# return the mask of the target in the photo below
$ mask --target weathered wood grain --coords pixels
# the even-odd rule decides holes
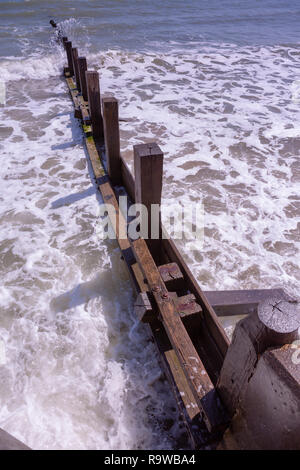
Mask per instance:
[[[160,260],[161,244],[161,214],[160,209],[162,189],[163,161],[163,154],[157,143],[151,143],[147,144],[134,145],[134,160],[135,182],[135,202],[142,204],[147,208],[147,214],[141,213],[141,226],[148,230],[147,244],[156,262]],[[157,219],[154,215],[155,205],[158,210]]]
[[[31,450],[30,448],[20,441],[5,431],[1,429],[0,430],[0,450],[9,450],[13,451],[20,450],[24,451],[25,450]]]
[[[204,294],[218,316],[227,316],[248,314],[257,311],[258,303],[272,295],[283,295],[283,289],[250,289],[248,290],[237,290],[215,291],[204,291]]]
[[[79,73],[80,87],[83,99],[86,102],[88,102],[88,98],[87,87],[86,77],[85,73],[87,70],[87,61],[85,57],[81,56],[79,57],[78,58],[78,63]]]
[[[225,418],[222,412],[222,406],[212,383],[206,372],[202,362],[185,329],[174,303],[170,297],[153,259],[145,242],[142,238],[132,242],[133,249],[137,260],[144,275],[148,282],[149,288],[153,295],[170,341],[182,366],[184,372],[193,392],[194,399],[203,412],[204,418],[209,430],[223,427]]]
[[[162,364],[172,386],[179,408],[182,414],[193,444],[198,447],[199,443],[203,444],[211,437],[208,434],[199,411],[198,404],[195,408],[195,400],[180,363],[178,362],[177,357],[170,344],[164,328],[161,324],[159,328],[154,324],[149,326],[150,330],[155,342],[162,354],[161,358]],[[135,260],[131,252],[131,248],[125,248],[122,253],[136,292],[145,292],[149,290],[147,282],[138,264]],[[96,181],[101,182],[107,182],[105,170],[101,162],[100,155],[93,137],[87,137],[86,142],[89,155]],[[135,197],[134,190],[134,179],[121,155],[121,160],[123,180],[129,185],[126,189],[133,202]],[[67,81],[74,104],[77,103],[77,94],[73,91],[75,87],[72,79]],[[183,402],[183,397],[191,397],[186,399]],[[197,432],[200,425],[201,432]]]
[[[100,91],[99,76],[98,72],[94,71],[85,71],[86,76],[89,108],[91,122],[93,131],[93,135],[96,140],[103,142],[104,135],[103,132],[103,121],[101,112]]]
[[[158,268],[160,274],[169,292],[170,291],[178,291],[185,288],[185,283],[183,275],[177,263],[168,263],[164,265],[160,265]]]
[[[76,48],[72,48],[72,52],[73,68],[75,77],[76,85],[78,92],[81,92],[80,81],[79,71],[78,62],[78,49]]]

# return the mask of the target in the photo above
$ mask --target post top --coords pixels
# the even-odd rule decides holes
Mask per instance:
[[[142,157],[157,156],[163,156],[163,152],[162,151],[156,142],[152,142],[150,143],[142,144],[138,144],[133,146],[135,155],[137,155],[142,158]]]
[[[272,330],[279,333],[291,333],[297,330],[300,326],[300,305],[297,301],[285,296],[272,296],[259,303],[258,308],[258,316],[262,323]]]

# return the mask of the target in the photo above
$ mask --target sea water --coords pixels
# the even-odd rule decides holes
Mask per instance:
[[[1,191],[0,200],[1,233],[0,250],[1,275],[0,294],[0,426],[34,449],[152,449],[188,447],[186,436],[178,417],[174,400],[160,368],[157,354],[144,325],[139,325],[133,313],[134,294],[116,242],[99,240],[96,228],[101,199],[91,180],[91,168],[87,165],[81,129],[73,114],[73,105],[61,74],[66,55],[57,42],[48,20],[54,18],[64,33],[87,59],[89,68],[99,71],[101,92],[119,99],[122,153],[132,169],[132,145],[156,140],[164,153],[163,205],[176,201],[188,205],[204,203],[204,243],[197,247],[193,241],[177,241],[178,246],[202,288],[208,290],[282,287],[299,297],[300,181],[300,67],[299,62],[300,4],[296,1],[165,0],[53,1],[0,1],[0,143],[2,163],[0,170]]]

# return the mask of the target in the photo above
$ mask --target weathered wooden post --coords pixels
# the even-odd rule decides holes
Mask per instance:
[[[135,183],[135,202],[143,204],[147,210],[147,219],[142,216],[142,222],[146,227],[148,224],[148,237],[147,242],[150,252],[157,263],[159,261],[161,249],[161,214],[160,209],[162,189],[163,165],[163,153],[156,143],[150,143],[148,144],[140,144],[134,146],[134,161]]]
[[[80,83],[79,69],[78,64],[78,49],[76,48],[72,48],[73,67],[74,72],[75,76],[76,83],[77,89],[80,93],[81,90]]]
[[[121,172],[120,147],[119,125],[118,102],[116,98],[112,97],[108,97],[102,99],[103,115],[104,137],[107,162],[108,173],[113,184],[121,184],[122,179]]]
[[[66,48],[65,44],[68,40],[68,38],[66,37],[62,37],[62,43],[65,49],[65,46]]]
[[[87,85],[85,72],[87,71],[87,62],[85,57],[78,57],[78,66],[79,70],[80,86],[82,95],[84,100],[87,101],[88,101]]]
[[[95,139],[103,143],[103,121],[101,112],[100,95],[99,74],[95,71],[86,71],[86,76],[88,95],[89,108],[92,126],[93,135]]]
[[[67,57],[68,63],[69,72],[71,77],[74,75],[73,62],[72,46],[72,42],[70,41],[66,41],[65,45]]]
[[[300,314],[299,307],[297,315],[297,303],[285,295],[267,298],[258,305],[258,313],[253,313],[238,323],[234,332],[232,340],[224,360],[217,386],[218,391],[231,416],[235,413],[239,402],[245,394],[250,379],[253,374],[260,355],[270,347],[279,346],[292,343],[298,336],[298,329],[300,325]]]

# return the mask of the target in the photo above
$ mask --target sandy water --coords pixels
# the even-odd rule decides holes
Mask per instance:
[[[63,53],[55,43],[44,40],[35,48],[33,41],[47,32],[43,25],[40,31],[33,29],[19,52],[5,53],[0,61],[1,77],[6,83],[6,104],[1,109],[0,144],[2,157],[0,206],[1,226],[1,294],[0,337],[2,341],[0,367],[0,426],[34,448],[174,448],[185,445],[184,429],[177,423],[175,405],[160,369],[156,353],[144,327],[137,324],[132,312],[133,294],[127,274],[115,242],[100,242],[95,231],[100,198],[92,184],[83,146],[82,132],[73,116],[73,106],[61,75],[64,60]],[[99,47],[85,23],[74,19],[63,24],[70,39],[77,40],[91,67],[99,70],[102,92],[114,94],[120,101],[120,116],[129,120],[121,123],[121,145],[123,154],[132,165],[132,144],[156,140],[165,153],[163,202],[177,201],[188,204],[202,201],[205,209],[205,241],[200,250],[189,242],[177,242],[201,286],[206,289],[286,287],[294,296],[299,294],[300,176],[299,154],[300,148],[299,104],[295,95],[295,82],[299,77],[299,48],[296,43],[246,44],[186,38],[169,42],[163,48],[153,44],[143,48]]]

